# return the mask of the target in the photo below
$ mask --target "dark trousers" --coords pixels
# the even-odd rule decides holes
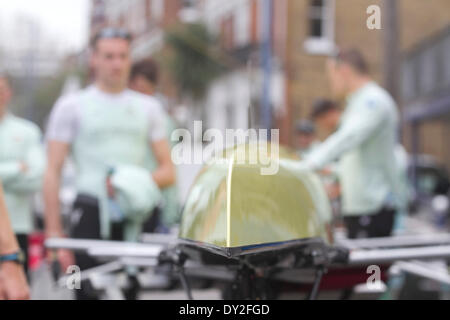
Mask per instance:
[[[71,237],[75,239],[102,240],[101,233],[99,204],[97,199],[86,195],[79,195],[74,204],[73,211],[71,215]],[[83,253],[75,253],[75,262],[81,271],[102,265],[100,263],[88,255]],[[97,300],[98,298],[94,290],[89,282],[84,282],[81,287],[81,290],[76,290],[76,300]],[[111,225],[111,238],[107,240],[118,241],[124,241],[124,227],[123,223]],[[128,300],[136,300],[139,288],[136,278],[130,278],[131,285],[129,291],[128,289],[124,291],[125,298]]]
[[[392,235],[396,211],[397,210],[385,207],[381,209],[381,210],[374,214],[365,216],[344,217],[344,223],[347,229],[349,239],[373,238],[388,237]],[[347,289],[342,292],[341,300],[349,300],[353,293],[353,289]]]
[[[30,280],[29,273],[29,238],[28,234],[16,234],[16,237],[20,248],[24,255],[25,260],[24,263],[24,270],[27,277],[28,281]]]
[[[367,238],[371,238],[388,237],[392,235],[396,210],[391,208],[384,207],[379,211],[374,214],[370,215],[350,217],[344,217],[344,222],[347,228],[348,234],[349,239]]]

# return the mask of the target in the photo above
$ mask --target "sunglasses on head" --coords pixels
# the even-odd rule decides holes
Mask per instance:
[[[132,41],[132,37],[131,33],[124,29],[116,28],[106,28],[104,29],[103,29],[96,35],[94,39],[94,43],[97,43],[99,40],[104,39],[112,39],[116,38],[123,39],[128,41]]]

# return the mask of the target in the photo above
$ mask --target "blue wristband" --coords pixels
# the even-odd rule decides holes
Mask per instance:
[[[0,256],[0,264],[6,262],[14,262],[21,263],[21,255],[18,251],[18,253],[16,253]]]

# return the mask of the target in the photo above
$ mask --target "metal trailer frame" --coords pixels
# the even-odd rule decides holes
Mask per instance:
[[[129,267],[155,268],[165,263],[173,266],[173,275],[178,275],[189,298],[193,298],[187,278],[198,278],[232,282],[240,281],[238,289],[242,289],[241,285],[245,277],[256,272],[273,272],[269,280],[280,280],[294,283],[308,281],[313,284],[309,299],[316,299],[322,278],[327,269],[335,267],[341,268],[373,265],[395,265],[397,271],[407,272],[445,284],[450,284],[450,277],[448,272],[430,269],[424,261],[440,259],[450,260],[450,235],[440,234],[438,235],[412,235],[387,238],[348,240],[344,239],[337,241],[337,246],[315,246],[311,252],[301,251],[305,244],[313,242],[301,240],[286,244],[264,246],[255,252],[255,248],[243,255],[244,251],[238,250],[231,256],[195,243],[187,243],[191,250],[197,249],[201,252],[230,258],[237,262],[234,266],[207,264],[190,259],[182,252],[187,241],[177,241],[175,237],[170,235],[146,235],[142,238],[147,243],[130,243],[93,240],[59,239],[48,239],[45,244],[48,249],[68,249],[85,253],[105,263],[98,267],[83,271],[80,281],[91,281],[95,288],[101,291],[105,299],[122,299],[120,287],[126,285],[126,281],[115,274]],[[269,254],[275,256],[279,253],[282,257],[280,265],[271,267],[254,265],[246,258]],[[306,264],[293,264],[292,261],[307,255]],[[65,285],[68,278],[66,276],[58,280],[59,285]]]

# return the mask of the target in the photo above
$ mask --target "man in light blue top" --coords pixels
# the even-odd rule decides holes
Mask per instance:
[[[115,215],[118,202],[114,176],[124,168],[142,172],[142,177],[153,180],[149,185],[156,185],[160,190],[173,185],[175,181],[175,169],[171,159],[164,123],[166,116],[161,104],[155,99],[127,89],[131,65],[131,34],[124,29],[107,28],[100,31],[94,38],[92,44],[92,63],[95,73],[95,83],[90,87],[75,94],[61,98],[56,104],[52,112],[47,130],[48,152],[48,166],[45,178],[44,192],[46,211],[46,237],[64,237],[65,233],[62,225],[58,195],[62,167],[66,158],[71,154],[77,171],[76,184],[78,195],[71,217],[71,225],[70,236],[79,239],[108,239],[120,241],[130,239],[129,229],[136,230],[135,219],[130,219],[125,212]],[[89,256],[58,249],[57,257],[64,271],[71,265],[76,264],[84,271],[99,264]],[[96,293],[83,284],[82,288],[76,292],[77,299],[97,299]],[[155,157],[157,166],[154,171],[147,170],[147,157],[150,148]],[[137,291],[132,288],[125,293],[127,299],[135,299]],[[141,182],[135,182],[135,189],[142,188]],[[158,196],[149,193],[148,197]],[[140,216],[140,221],[147,217]]]
[[[25,255],[25,267],[27,272],[28,254],[28,237],[30,233],[34,231],[34,223],[32,213],[32,198],[33,194],[39,191],[42,185],[42,180],[45,168],[45,155],[42,144],[41,137],[41,130],[35,125],[28,121],[17,117],[6,110],[10,100],[12,93],[7,77],[0,74],[0,181],[3,186],[6,205],[10,214],[10,219],[21,249]]]
[[[399,122],[399,117],[396,104],[390,95],[370,78],[367,64],[361,54],[355,50],[342,51],[335,57],[328,61],[328,72],[333,92],[337,99],[347,99],[347,105],[341,119],[339,129],[305,159],[307,167],[319,170],[334,160],[339,159],[338,171],[342,192],[342,210],[350,238],[367,237],[382,237],[391,235],[395,213],[403,203],[404,193],[400,169],[395,154]]]

